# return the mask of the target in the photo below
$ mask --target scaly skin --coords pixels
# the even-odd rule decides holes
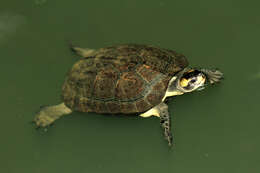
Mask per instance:
[[[40,110],[36,115],[33,121],[34,121],[37,127],[45,127],[51,125],[54,121],[58,119],[62,116],[68,114],[72,112],[68,107],[66,107],[64,103],[61,103],[61,104],[53,106],[45,106],[40,109]]]

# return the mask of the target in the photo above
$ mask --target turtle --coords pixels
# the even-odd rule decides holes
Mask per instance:
[[[61,99],[62,103],[52,106],[45,106],[40,109],[33,120],[37,127],[47,127],[62,116],[76,111],[81,112],[94,112],[100,114],[104,114],[115,115],[119,114],[126,115],[137,115],[141,117],[148,117],[155,116],[159,118],[164,137],[167,141],[169,146],[174,145],[173,136],[171,130],[171,119],[166,100],[170,97],[180,95],[194,91],[203,89],[209,84],[214,84],[220,82],[223,77],[223,73],[217,69],[191,68],[186,57],[182,54],[172,50],[150,45],[134,44],[123,44],[97,49],[93,49],[83,48],[71,45],[70,47],[72,51],[81,57],[73,66],[66,76],[62,89]]]

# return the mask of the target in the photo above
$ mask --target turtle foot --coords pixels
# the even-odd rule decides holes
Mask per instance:
[[[68,114],[72,112],[68,107],[66,107],[64,103],[61,103],[61,104],[53,106],[42,106],[40,109],[40,110],[36,115],[33,121],[36,124],[37,128],[42,127],[44,128],[45,127],[52,125],[54,121],[58,119],[62,116]]]
[[[37,126],[36,128],[42,127],[46,127],[51,125],[56,119],[52,116],[51,115],[49,110],[48,112],[48,106],[42,106],[41,105],[40,110],[36,115],[33,121],[36,125]]]

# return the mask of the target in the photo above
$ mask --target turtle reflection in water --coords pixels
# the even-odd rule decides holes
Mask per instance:
[[[89,112],[132,115],[137,114],[143,117],[158,116],[163,130],[163,134],[169,145],[172,146],[172,139],[170,115],[165,100],[168,97],[179,95],[204,88],[205,84],[213,84],[220,81],[223,75],[220,71],[216,70],[189,68],[187,59],[183,55],[171,50],[151,46],[130,44],[102,48],[97,50],[87,49],[72,46],[71,48],[74,52],[82,57],[79,61],[75,63],[71,70],[67,75],[62,88],[62,103],[58,105],[43,107],[37,114],[34,121],[38,127],[46,127],[62,116],[70,113],[74,111],[85,112]]]

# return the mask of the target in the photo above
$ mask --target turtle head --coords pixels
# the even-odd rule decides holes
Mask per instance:
[[[212,84],[220,82],[223,77],[223,73],[218,70],[199,69],[195,69],[187,68],[181,71],[173,77],[172,78],[169,82],[167,90],[164,99],[167,97],[176,95],[180,95],[185,93],[204,89],[207,84]]]
[[[185,70],[179,75],[177,80],[176,83],[176,89],[177,89],[184,93],[189,92],[191,92],[195,90],[199,90],[204,89],[204,86],[206,82],[207,77],[206,76],[202,71],[195,69],[188,69],[190,70]]]
[[[171,96],[180,95],[185,94],[183,93],[191,92],[195,90],[199,90],[204,89],[204,86],[206,82],[206,76],[202,71],[194,69],[187,69],[187,68],[181,71],[169,81],[168,87],[164,98],[163,100],[167,97]]]

